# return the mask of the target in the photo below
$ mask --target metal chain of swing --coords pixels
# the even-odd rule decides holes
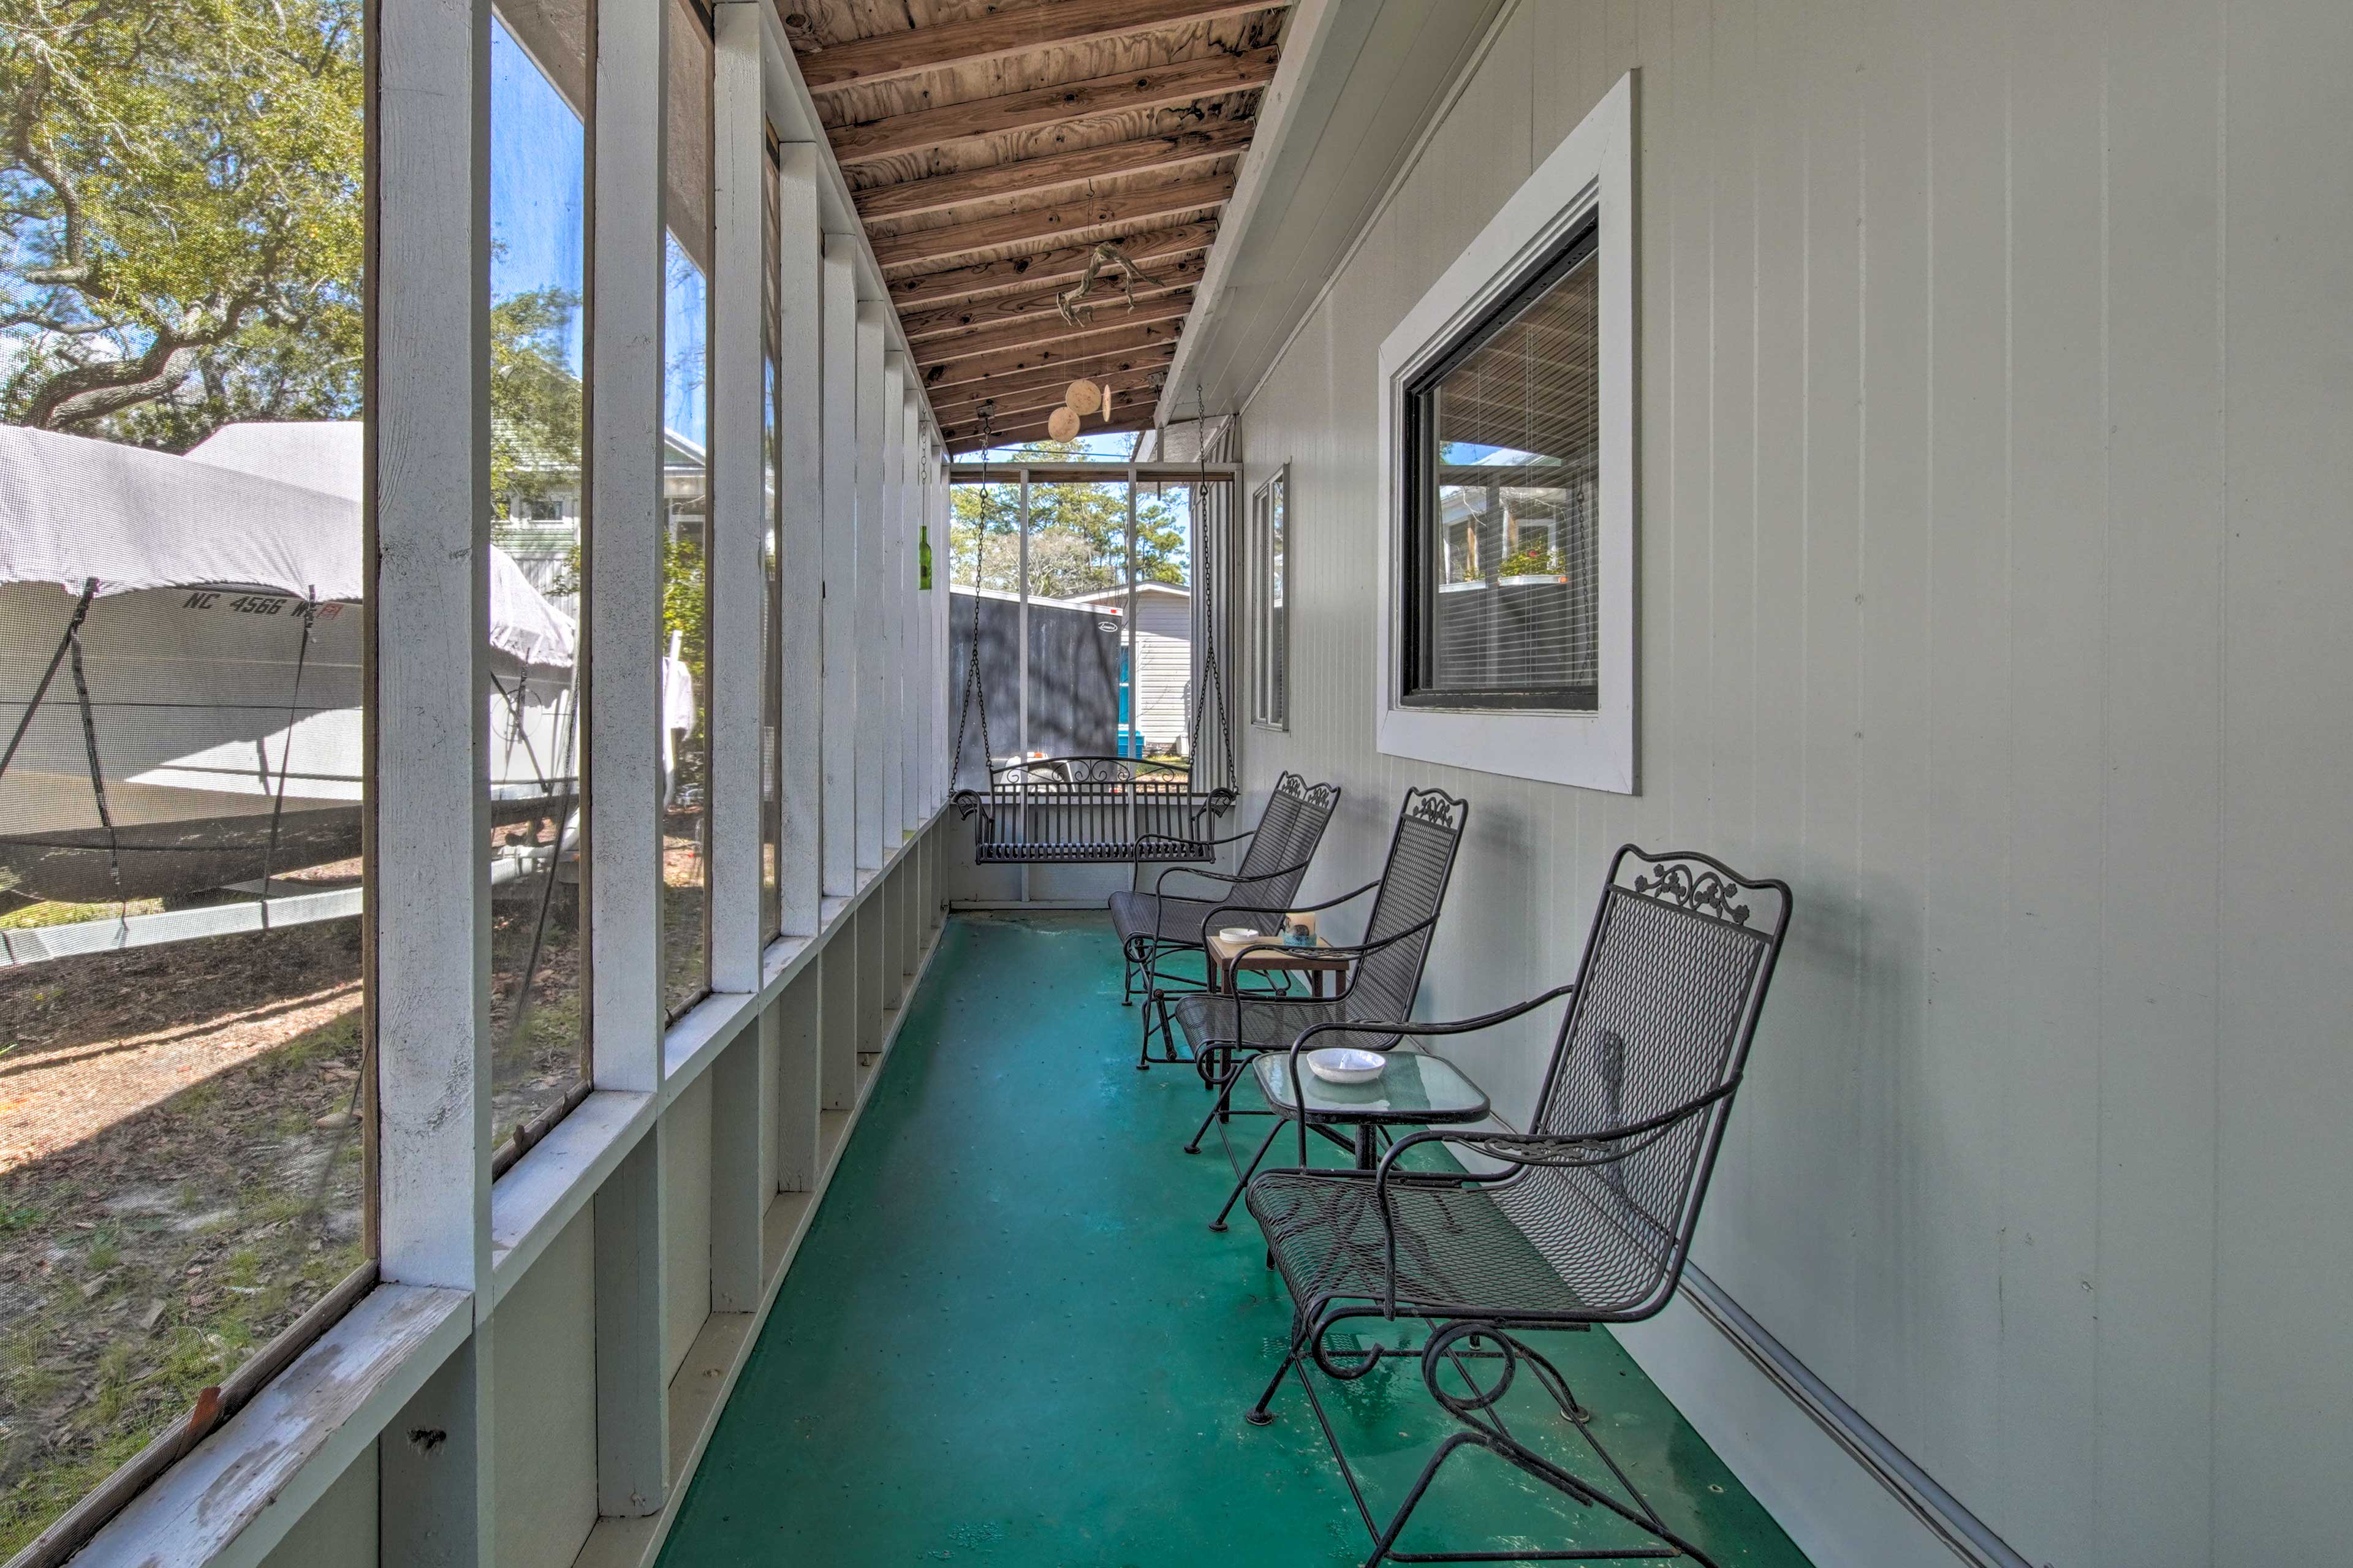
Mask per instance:
[[[1201,622],[1205,648],[1187,742],[1193,755],[1198,757],[1211,692],[1215,690],[1222,768],[1217,782],[1219,787],[1231,786],[1236,772],[1229,703],[1225,695],[1217,634],[1214,560],[1205,522],[1208,488],[1205,399],[1197,383],[1196,395],[1197,476],[1193,523],[1195,576],[1200,586]],[[977,709],[984,758],[992,758],[981,663],[980,602],[987,531],[986,521],[976,531],[974,572],[975,589],[966,669],[952,762],[951,782],[959,774],[969,721]],[[988,453],[994,445],[992,412],[985,405],[978,415],[982,443],[981,485],[990,484]],[[1129,577],[1134,576],[1132,542]]]
[[[1197,692],[1189,742],[1193,755],[1199,756],[1202,721],[1212,689],[1216,691],[1223,771],[1218,775],[1217,787],[1231,787],[1236,774],[1229,703],[1225,693],[1219,651],[1219,639],[1215,614],[1215,574],[1209,541],[1210,530],[1205,526],[1208,491],[1206,411],[1203,393],[1198,381],[1196,387],[1197,479],[1193,523],[1196,579],[1199,585],[1200,616],[1204,644],[1200,686]]]

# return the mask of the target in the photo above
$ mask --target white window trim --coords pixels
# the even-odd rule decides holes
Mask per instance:
[[[1287,614],[1289,600],[1285,600],[1284,700],[1281,715],[1272,714],[1271,684],[1272,641],[1269,634],[1272,612],[1271,572],[1272,499],[1278,492],[1282,497],[1284,570],[1287,579],[1291,571],[1290,464],[1285,461],[1251,493],[1246,531],[1248,552],[1246,569],[1248,588],[1247,629],[1249,638],[1252,727],[1287,733],[1289,684]]]
[[[1379,559],[1382,613],[1377,618],[1376,744],[1382,753],[1614,793],[1635,794],[1636,433],[1634,303],[1633,72],[1624,76],[1513,195],[1387,338],[1380,352],[1380,508],[1387,540]],[[1597,212],[1599,329],[1599,707],[1592,713],[1408,708],[1400,702],[1398,645],[1407,497],[1402,486],[1405,386],[1546,262],[1562,241]]]

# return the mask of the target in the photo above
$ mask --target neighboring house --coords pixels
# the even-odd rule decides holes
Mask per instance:
[[[1192,671],[1192,607],[1188,586],[1145,581],[1134,585],[1137,651],[1133,722],[1151,752],[1188,752]],[[1129,589],[1123,585],[1073,597],[1071,602],[1114,609],[1124,616]]]

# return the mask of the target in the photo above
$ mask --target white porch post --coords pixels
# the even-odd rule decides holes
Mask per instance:
[[[596,302],[590,342],[588,566],[585,615],[593,700],[588,704],[588,825],[582,874],[591,932],[591,1004],[594,1079],[598,1089],[659,1093],[664,1034],[659,912],[660,531],[663,480],[667,5],[641,0],[600,7],[596,68],[593,248]],[[662,1507],[668,1471],[659,1172],[659,1121],[599,1189],[594,1209],[599,1512],[615,1516],[649,1515]]]
[[[365,939],[373,951],[365,1003],[375,1066],[377,1247],[385,1280],[473,1291],[479,1312],[491,1273],[488,806],[489,231],[490,7],[487,0],[384,7],[371,51],[376,86],[368,187],[375,205],[374,306],[365,471],[370,554],[376,566],[370,604]],[[489,1563],[493,1508],[487,1339],[480,1326],[414,1405],[457,1440],[423,1445],[389,1437],[382,1446],[377,1479],[387,1500],[379,1545],[384,1560],[463,1568]]]
[[[880,738],[882,850],[887,858],[902,841],[904,818],[902,761],[906,751],[901,631],[904,601],[902,587],[906,519],[903,503],[907,358],[895,349],[885,355],[881,413],[880,533],[875,623],[866,631],[880,677],[881,725]]]
[[[856,236],[826,234],[822,242],[822,295],[823,507],[822,888],[827,896],[848,897],[857,889],[857,748],[859,694],[857,679],[858,344],[855,280]]]
[[[765,120],[762,91],[761,17],[755,5],[733,2],[715,7],[713,255],[712,273],[710,533],[705,581],[711,641],[709,712],[711,773],[708,876],[712,990],[754,992],[761,981],[760,884],[764,648],[761,635],[765,527],[764,310]]]
[[[885,323],[889,304],[879,300],[860,300],[855,310],[857,389],[855,417],[857,477],[855,590],[851,658],[856,671],[859,708],[856,747],[855,816],[858,868],[863,872],[882,863],[882,795],[880,787],[887,713],[882,707],[877,629],[884,531],[881,522]]]
[[[804,142],[778,149],[777,279],[780,298],[778,431],[782,570],[778,782],[784,816],[779,858],[781,928],[786,934],[810,935],[818,931],[822,869],[823,628],[826,529],[820,318],[822,246],[817,202],[818,148]]]
[[[926,750],[925,731],[928,710],[923,701],[921,615],[925,603],[920,590],[919,540],[923,521],[923,400],[912,377],[902,395],[899,531],[902,562],[897,586],[897,648],[901,687],[900,826],[912,832],[922,821],[924,809],[919,766]]]

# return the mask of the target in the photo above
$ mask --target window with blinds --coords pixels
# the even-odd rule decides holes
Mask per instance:
[[[1481,317],[1452,348],[1405,387],[1407,483],[1402,704],[1434,708],[1594,711],[1599,708],[1599,404],[1598,227],[1588,223],[1525,284]]]

